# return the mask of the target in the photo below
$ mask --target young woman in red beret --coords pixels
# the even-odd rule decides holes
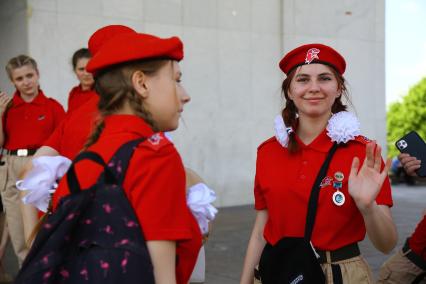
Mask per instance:
[[[190,100],[181,83],[182,74],[178,63],[183,57],[183,43],[176,37],[164,39],[150,35],[132,32],[112,37],[99,48],[87,65],[87,70],[95,74],[95,90],[100,95],[99,108],[101,119],[85,148],[98,154],[107,162],[119,147],[128,141],[143,137],[148,138],[136,148],[130,162],[123,185],[127,197],[138,219],[145,237],[153,266],[155,283],[187,283],[196,261],[201,244],[201,234],[196,221],[186,204],[185,193],[185,174],[181,159],[173,144],[160,132],[168,131],[176,129],[184,104]],[[76,172],[81,188],[86,188],[95,183],[102,169],[99,165],[84,160],[76,164]],[[69,193],[66,179],[62,179],[53,197],[54,208],[61,198]]]
[[[9,78],[16,89],[12,98],[5,93],[0,91],[0,147],[3,147],[0,168],[1,194],[12,243],[20,265],[24,259],[28,251],[24,238],[22,218],[20,207],[22,203],[15,185],[18,175],[25,164],[61,122],[65,114],[63,107],[55,100],[45,96],[39,85],[39,73],[36,61],[27,55],[20,55],[9,60],[6,69]]]
[[[359,252],[357,243],[363,240],[366,233],[376,248],[382,252],[387,253],[393,249],[397,240],[397,234],[390,210],[392,200],[389,182],[387,178],[388,163],[384,166],[380,156],[382,147],[360,135],[358,118],[347,111],[341,96],[347,96],[345,82],[343,75],[346,65],[344,58],[336,51],[328,46],[320,44],[309,44],[298,47],[286,54],[280,63],[280,68],[287,76],[282,85],[282,91],[287,103],[281,113],[275,120],[276,136],[269,139],[258,147],[254,192],[257,215],[249,243],[242,274],[241,283],[253,283],[254,272],[266,244],[273,246],[285,237],[303,237],[305,226],[309,196],[318,172],[334,142],[340,143],[332,159],[325,177],[320,184],[318,204],[311,242],[317,254],[327,283],[373,283],[371,270]]]
[[[94,82],[93,75],[86,70],[86,65],[92,56],[88,48],[81,48],[74,52],[72,58],[72,62],[73,70],[79,82],[79,86],[76,86],[70,91],[68,99],[68,106],[67,113],[71,113],[76,109],[84,104],[92,98],[97,96],[93,90],[93,86]]]
[[[99,102],[99,97],[93,89],[93,75],[89,73],[92,79],[88,79],[82,80],[88,84],[92,80],[91,92],[85,92],[83,100],[90,96],[83,104],[72,112],[68,112],[66,116],[60,124],[50,136],[36,152],[33,157],[33,159],[43,156],[63,156],[71,160],[82,150],[95,125],[96,119],[99,115],[97,106]],[[81,70],[84,75],[88,71],[82,71],[81,68],[83,64],[85,69],[89,59],[84,59],[83,63],[81,58],[92,58],[91,54],[96,54],[100,47],[111,38],[116,35],[129,32],[135,32],[130,27],[119,25],[110,25],[96,31],[91,37],[88,44],[89,50],[83,49],[82,52],[76,52],[73,57],[73,66],[76,61],[76,68]],[[39,222],[38,210],[33,205],[26,205],[22,211],[23,218],[25,239],[30,242],[34,235],[36,226]],[[20,175],[23,180],[32,168],[32,159],[25,166]]]

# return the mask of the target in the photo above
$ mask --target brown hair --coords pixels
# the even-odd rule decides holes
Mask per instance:
[[[296,74],[296,71],[300,68],[294,68],[288,75],[285,79],[282,84],[281,90],[286,102],[285,106],[281,113],[286,126],[291,127],[295,130],[297,121],[297,108],[292,100],[289,98],[288,93],[292,80]],[[333,114],[347,109],[347,106],[343,104],[342,99],[342,95],[350,103],[348,91],[346,86],[346,82],[343,76],[339,73],[331,66],[330,69],[334,75],[337,80],[338,88],[342,94],[337,98],[332,106],[331,111]],[[295,131],[289,133],[289,137],[288,148],[291,153],[293,153],[297,151],[299,147],[295,138]]]
[[[15,69],[28,65],[32,66],[37,72],[38,74],[38,69],[36,61],[31,57],[26,55],[19,55],[10,59],[5,67],[5,69],[10,79],[12,80],[12,71]]]
[[[151,115],[143,106],[143,99],[134,89],[132,83],[132,75],[137,71],[142,71],[148,76],[153,76],[164,66],[171,61],[168,59],[153,59],[155,60],[134,61],[112,66],[100,71],[95,77],[95,84],[94,88],[100,97],[98,107],[100,114],[96,127],[86,143],[85,148],[89,147],[97,141],[104,127],[104,117],[114,113],[121,109],[126,101],[128,101],[135,114],[145,120],[155,132],[159,130]]]
[[[72,62],[73,69],[76,69],[77,63],[80,59],[85,58],[90,59],[92,56],[89,50],[90,49],[85,48],[81,48],[74,52],[74,53],[72,57],[71,64]]]

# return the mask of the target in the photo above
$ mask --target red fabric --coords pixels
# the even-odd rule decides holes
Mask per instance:
[[[165,38],[165,39],[157,37],[152,35],[133,32],[125,32],[114,36],[109,40],[105,42],[93,56],[86,66],[86,70],[89,72],[94,73],[109,66],[121,63],[138,60],[161,58],[167,58],[179,61],[183,58],[183,44],[178,37]]]
[[[310,145],[304,145],[297,137],[301,150],[291,155],[287,149],[281,146],[274,137],[262,144],[258,149],[254,192],[255,196],[255,209],[260,210],[267,209],[269,218],[264,230],[264,238],[273,245],[283,237],[303,237],[307,212],[307,205],[312,187],[318,172],[332,144],[325,130]],[[320,191],[316,218],[312,238],[313,245],[322,250],[334,250],[349,244],[363,240],[366,232],[365,226],[362,216],[348,192],[348,179],[353,157],[358,156],[362,162],[365,157],[365,148],[366,142],[363,138],[347,142],[347,146],[339,148],[331,161],[323,186]],[[336,190],[333,187],[334,174],[340,171],[344,176],[342,189],[340,191],[344,193],[346,200],[342,206],[336,206],[332,200],[332,196]],[[386,180],[376,200],[378,204],[393,206],[389,181]]]
[[[109,160],[117,149],[125,142],[140,137],[156,137],[157,139],[149,139],[143,142],[135,151],[128,168],[123,186],[127,197],[135,211],[145,237],[147,241],[158,240],[166,240],[177,241],[177,247],[178,263],[176,271],[177,283],[187,283],[194,267],[201,244],[201,234],[196,221],[186,204],[185,183],[185,172],[179,155],[172,143],[161,134],[154,135],[150,127],[141,119],[132,115],[113,115],[106,118],[105,127],[98,141],[89,150],[94,151],[101,155],[105,161]],[[101,170],[101,166],[89,161],[82,161],[76,165],[76,172],[82,188],[87,188],[95,182]],[[66,182],[66,177],[60,183],[53,197],[53,207],[57,206],[58,200],[69,192]]]
[[[409,245],[412,250],[413,251],[420,256],[426,261],[426,214],[421,221],[417,226],[414,232],[409,239]]]
[[[38,149],[61,122],[65,115],[64,109],[56,100],[46,97],[41,90],[40,90],[38,95],[30,103],[26,102],[21,98],[19,93],[15,92],[12,101],[12,105],[6,113],[6,118],[3,114],[3,120],[5,139],[4,148],[9,150],[24,149]]]
[[[330,47],[322,44],[307,44],[296,48],[286,54],[279,64],[280,69],[287,75],[294,67],[307,64],[314,63],[324,63],[332,66],[341,74],[345,73],[346,64],[344,59],[337,51]]]
[[[99,101],[99,96],[95,95],[87,102],[73,112],[66,115],[66,117],[45,142],[43,146],[48,146],[55,149],[59,154],[68,158],[72,159],[81,151],[91,132],[94,124],[98,116],[97,105]]]
[[[98,96],[94,90],[87,90],[83,91],[81,87],[81,85],[78,85],[73,88],[70,92],[68,99],[68,107],[67,112],[68,114],[74,111],[78,108],[83,105],[87,102],[94,97],[98,97]]]
[[[136,32],[132,29],[126,26],[120,25],[109,25],[104,27],[97,30],[90,38],[88,43],[88,47],[92,55],[96,54],[104,44],[116,35],[131,32],[129,33],[134,33]]]

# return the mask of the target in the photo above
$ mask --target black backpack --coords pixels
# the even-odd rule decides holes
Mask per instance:
[[[144,139],[137,139],[126,143],[119,148],[107,165],[99,155],[93,152],[83,152],[76,157],[67,173],[67,180],[71,194],[61,199],[56,211],[49,216],[36,237],[35,241],[16,278],[15,284],[84,283],[121,284],[142,283],[154,283],[153,269],[150,258],[140,225],[130,204],[123,190],[122,185],[128,164],[135,148]],[[88,189],[82,191],[76,177],[74,166],[77,162],[87,159],[91,160],[105,167],[95,184]]]

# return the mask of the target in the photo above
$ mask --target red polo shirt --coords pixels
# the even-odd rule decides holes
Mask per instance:
[[[409,239],[409,245],[413,252],[414,251],[417,255],[421,256],[426,262],[426,214],[421,221],[417,226],[414,232]]]
[[[258,149],[254,192],[255,196],[255,209],[260,210],[267,209],[269,215],[264,231],[264,237],[269,243],[274,244],[284,237],[303,237],[306,220],[308,201],[313,184],[321,166],[331,146],[332,142],[324,130],[310,145],[305,145],[296,137],[301,149],[294,154],[290,154],[287,148],[282,147],[274,137],[261,144]],[[363,240],[366,232],[364,221],[362,216],[348,192],[348,179],[352,161],[357,156],[362,162],[365,157],[365,148],[367,141],[360,136],[337,150],[330,164],[326,177],[320,190],[316,218],[313,231],[312,240],[314,246],[322,250],[334,250],[349,244]],[[337,191],[333,187],[334,175],[339,172],[344,174],[341,191],[345,195],[346,201],[342,206],[335,205],[332,200],[332,195]],[[389,182],[387,178],[376,200],[377,203],[393,206]]]
[[[60,153],[59,154],[72,160],[82,149],[91,132],[98,115],[97,105],[99,101],[99,96],[95,95],[83,105],[71,113],[68,113],[63,121],[44,143],[44,146],[48,146],[53,148]]]
[[[68,99],[68,106],[67,113],[70,113],[74,111],[94,97],[98,97],[98,96],[94,90],[89,90],[83,91],[80,84],[76,86],[70,91]]]
[[[2,117],[4,126],[5,140],[3,147],[8,150],[25,149],[34,149],[39,148],[60,123],[65,115],[64,109],[56,100],[46,97],[41,90],[40,90],[38,95],[30,102],[25,102],[17,91],[15,93],[12,100],[12,105]]]
[[[201,234],[197,223],[186,204],[185,183],[185,174],[181,159],[173,144],[162,134],[156,134],[156,139],[151,138],[143,142],[136,148],[129,165],[123,185],[126,195],[135,212],[140,223],[144,235],[147,241],[156,240],[164,240],[177,241],[177,249],[178,261],[176,271],[177,283],[187,283],[194,267],[201,244]],[[139,117],[132,115],[110,115],[105,120],[105,127],[99,139],[89,150],[96,152],[102,156],[104,160],[108,161],[120,146],[126,142],[141,137],[150,137],[154,134],[150,127]],[[81,161],[76,166],[76,173],[82,188],[87,188],[93,184],[99,176],[101,169],[99,165],[89,161]],[[69,193],[65,177],[63,178],[53,197],[53,206],[56,207],[59,199]]]

